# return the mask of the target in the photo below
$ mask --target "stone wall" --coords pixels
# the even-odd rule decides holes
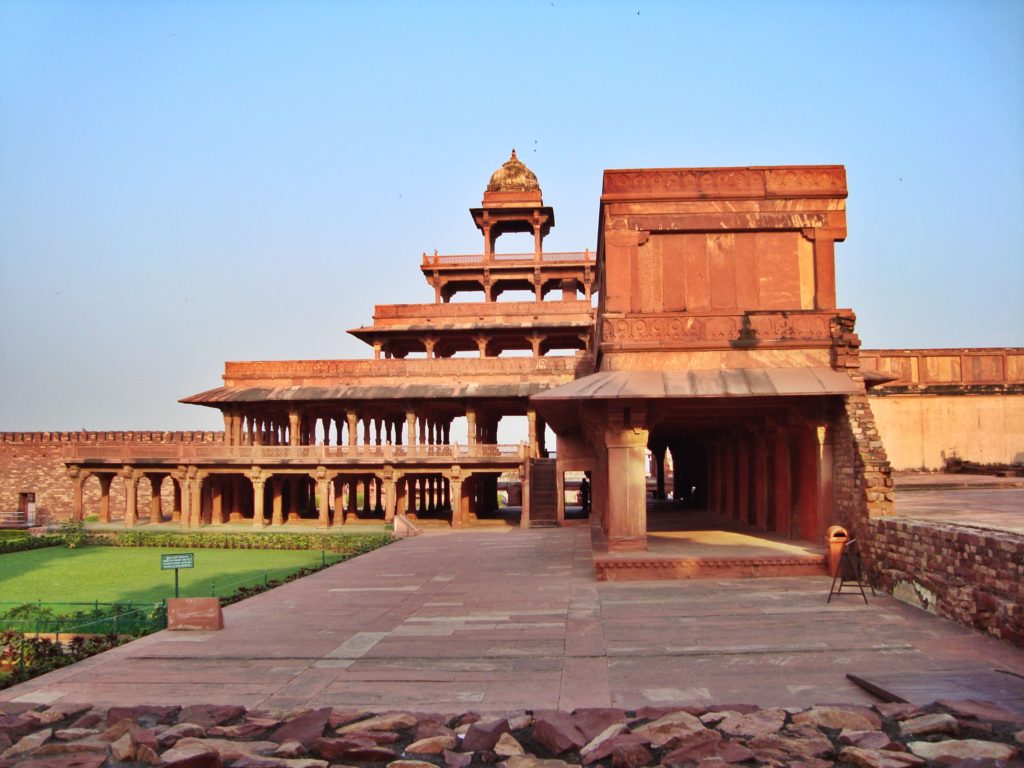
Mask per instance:
[[[890,394],[882,392],[871,397],[871,404],[892,465],[897,470],[941,470],[947,460],[955,458],[982,464],[1024,464],[1024,393],[977,394],[970,392],[951,394]]]
[[[1007,532],[894,518],[878,518],[869,523],[873,562],[872,575],[879,585],[901,600],[1019,645],[1024,645],[1024,536]]]
[[[85,432],[30,432],[0,433],[0,511],[13,512],[19,509],[19,494],[35,493],[37,522],[42,525],[58,522],[71,515],[73,487],[65,468],[64,455],[69,446],[82,443],[93,443],[105,445],[166,444],[223,441],[223,432],[190,431],[184,432]],[[111,514],[113,518],[122,518],[125,507],[124,482],[116,479],[111,484]],[[94,477],[87,480],[84,487],[84,506],[87,514],[98,509],[100,494],[99,481]],[[143,481],[138,484],[138,507],[140,511],[147,510],[151,494],[150,482]],[[165,481],[161,489],[164,509],[170,511],[173,500],[172,482]]]

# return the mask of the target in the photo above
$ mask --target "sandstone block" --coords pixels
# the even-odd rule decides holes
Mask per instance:
[[[958,734],[959,726],[958,721],[952,715],[940,713],[922,715],[899,723],[900,733],[904,735],[915,736],[934,734]]]
[[[336,730],[340,734],[344,734],[357,731],[402,731],[415,726],[418,722],[417,718],[407,713],[392,713],[350,723]]]
[[[156,737],[159,747],[162,748],[173,746],[179,739],[187,737],[194,737],[201,738],[205,737],[206,733],[205,729],[198,725],[186,722],[182,722],[168,728],[163,731]]]
[[[352,761],[379,762],[392,762],[397,756],[391,749],[379,746],[370,740],[346,736],[342,738],[332,738],[322,737],[314,740],[309,749],[312,753],[331,762]]]
[[[458,743],[454,733],[450,733],[422,738],[410,744],[405,751],[409,754],[441,754],[448,750],[454,749]]]
[[[270,753],[279,746],[275,742],[265,741],[242,742],[218,739],[186,737],[179,740],[173,747],[162,754],[162,758],[166,761],[178,760],[203,754],[211,751],[217,753],[222,760],[229,762],[248,755],[265,755]]]
[[[574,766],[561,760],[553,759],[542,759],[529,754],[524,756],[514,756],[503,762],[498,764],[500,768],[577,768]]]
[[[192,705],[184,708],[179,715],[179,722],[189,722],[207,728],[219,725],[242,716],[246,713],[246,708],[239,706],[204,705]]]
[[[571,749],[579,749],[588,741],[582,731],[575,725],[572,716],[555,712],[545,712],[544,714],[535,716],[534,723],[534,738],[548,749],[555,756]]]
[[[609,726],[600,733],[593,737],[590,742],[583,746],[580,751],[583,764],[585,765],[607,756],[611,752],[605,752],[602,748],[607,742],[615,737],[627,732],[628,728],[624,723],[620,723]]]
[[[273,753],[274,757],[293,758],[297,758],[304,757],[307,752],[306,748],[300,741],[283,741],[280,745]]]
[[[974,739],[956,740],[951,740],[935,742],[914,741],[908,744],[910,751],[915,755],[926,760],[944,762],[971,758],[998,760],[1009,760],[1016,756],[1018,750],[1011,745]]]
[[[219,599],[214,597],[207,598],[167,598],[167,629],[174,631],[214,631],[222,629],[224,625],[223,615]]]
[[[613,768],[639,768],[653,763],[653,758],[649,750],[641,743],[618,743],[612,749],[611,755]]]
[[[917,766],[924,765],[924,761],[910,754],[849,746],[843,749],[840,754],[840,761],[865,768],[910,768]]]
[[[672,747],[674,742],[706,729],[698,718],[685,711],[677,711],[633,729],[632,733],[650,738],[651,747],[658,748],[665,746]]]
[[[904,748],[891,740],[887,733],[880,731],[860,731],[845,729],[839,734],[839,743],[843,745],[855,746],[867,749],[892,749],[897,748],[901,752]]]
[[[306,712],[286,722],[271,733],[268,738],[273,741],[280,743],[287,741],[297,741],[307,747],[317,738],[322,737],[328,724],[332,709],[328,707]]]
[[[474,753],[470,752],[457,752],[446,749],[443,753],[445,764],[448,768],[468,768],[472,761]]]
[[[51,737],[53,732],[51,728],[46,729],[25,735],[12,745],[0,753],[0,757],[4,758],[13,757],[17,757],[33,751],[42,746]]]
[[[511,733],[507,732],[501,734],[497,742],[493,748],[494,753],[499,757],[508,757],[525,755],[525,751],[520,743],[513,737]]]
[[[270,727],[256,722],[251,722],[247,721],[236,725],[224,726],[215,726],[207,729],[207,737],[226,738],[236,738],[241,739],[252,738],[263,735],[270,730]],[[273,723],[277,724],[278,720]]]
[[[751,713],[731,715],[727,717],[718,724],[717,728],[721,733],[732,736],[738,736],[751,737],[780,731],[786,723],[786,712],[781,709],[766,709]]]
[[[574,724],[584,735],[587,741],[591,741],[599,734],[611,726],[618,724],[625,723],[625,710],[613,708],[581,708],[573,711],[572,715]],[[515,731],[515,725],[510,723]]]
[[[164,762],[162,768],[223,768],[223,762],[219,754],[215,751],[207,750],[176,759],[170,762]]]
[[[502,733],[510,732],[509,725],[507,719],[488,721],[479,721],[471,724],[467,730],[461,746],[463,751],[479,751],[492,749],[497,743]]]
[[[158,724],[170,725],[175,722],[181,707],[175,706],[154,706],[142,705],[131,707],[111,707],[107,713],[106,724],[108,728],[125,719],[131,720],[140,725],[152,726]]]
[[[39,758],[26,761],[2,761],[0,764],[7,763],[12,766],[17,765],[27,768],[102,768],[108,758],[106,754],[78,754],[73,755]]]
[[[793,722],[798,725],[807,724],[830,729],[840,730],[844,728],[854,730],[874,730],[881,726],[877,715],[870,717],[867,710],[856,711],[848,708],[828,707],[815,707],[805,712],[799,713],[793,716]]]
[[[135,746],[132,741],[130,732],[127,732],[118,739],[110,743],[109,747],[112,756],[119,761],[126,761],[133,760],[135,755]]]

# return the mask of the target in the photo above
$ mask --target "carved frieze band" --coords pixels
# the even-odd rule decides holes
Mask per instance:
[[[611,170],[604,172],[604,194],[633,194],[648,195],[669,194],[682,197],[744,197],[813,195],[846,196],[845,170],[840,166],[797,166],[782,168],[734,168]]]
[[[736,342],[758,343],[795,341],[830,342],[832,336],[831,327],[832,315],[821,313],[807,314],[772,313],[765,314],[685,316],[640,315],[604,320],[603,339],[607,342],[623,343],[674,342],[680,345],[705,345],[711,343],[732,344]]]

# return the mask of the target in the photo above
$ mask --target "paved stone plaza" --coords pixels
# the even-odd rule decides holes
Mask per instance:
[[[3,699],[44,703],[90,702],[96,705],[222,703],[279,708],[320,706],[487,712],[527,709],[696,704],[740,702],[769,706],[872,701],[844,677],[923,671],[960,673],[1000,668],[1024,675],[1024,651],[880,595],[865,606],[860,597],[845,595],[827,606],[828,577],[716,581],[600,583],[594,579],[589,529],[580,526],[562,529],[497,531],[423,536],[406,540],[225,609],[225,630],[208,633],[159,633],[5,691]]]

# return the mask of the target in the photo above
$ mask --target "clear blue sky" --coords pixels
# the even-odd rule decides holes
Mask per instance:
[[[594,247],[602,169],[618,167],[842,163],[849,173],[849,238],[836,248],[839,304],[854,308],[865,347],[1024,346],[1024,3],[1016,2],[527,2],[8,2],[0,2],[0,430],[218,428],[217,412],[176,403],[177,398],[219,385],[224,360],[365,357],[369,349],[344,332],[369,320],[375,303],[433,301],[417,267],[421,251],[480,252],[481,240],[467,213],[513,145],[537,175],[558,222],[545,244],[553,251]]]

